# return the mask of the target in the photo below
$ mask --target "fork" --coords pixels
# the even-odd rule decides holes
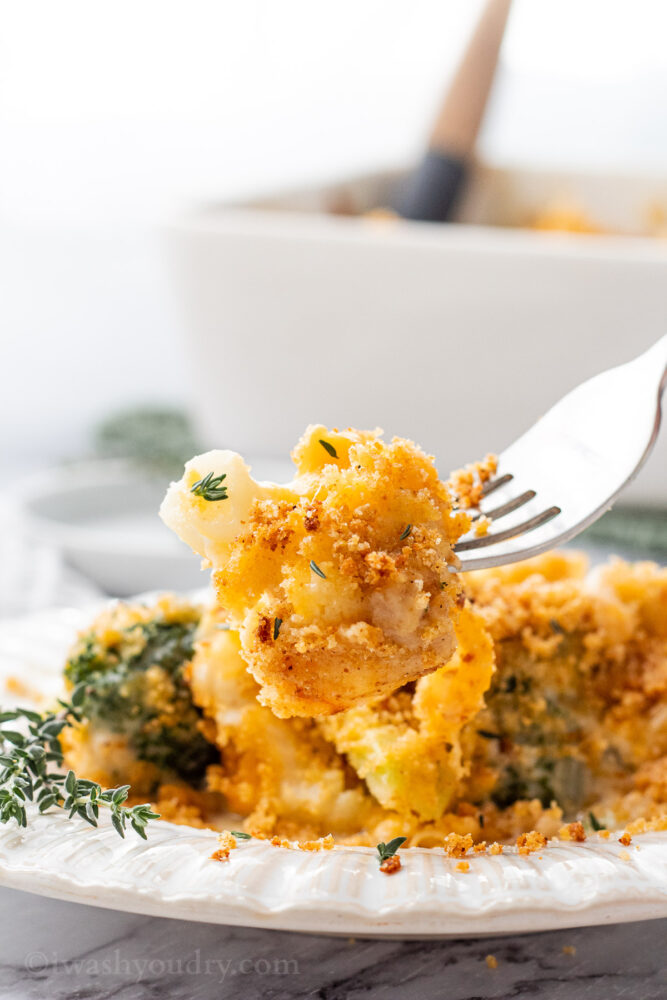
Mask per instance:
[[[497,476],[485,484],[474,518],[485,516],[492,521],[490,532],[477,538],[470,532],[455,547],[463,571],[493,567],[530,558],[572,539],[609,509],[620,492],[638,473],[654,445],[660,427],[662,394],[667,380],[667,335],[636,359],[595,376],[572,390],[499,456]]]

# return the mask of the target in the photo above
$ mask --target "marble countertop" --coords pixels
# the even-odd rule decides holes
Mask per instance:
[[[139,916],[58,901],[0,888],[0,995],[7,1000],[81,998],[96,1000],[165,997],[187,1000],[314,998],[321,1000],[393,1000],[444,998],[448,1000],[485,1000],[521,997],[555,1000],[659,1000],[667,999],[667,920],[490,939],[435,941],[391,941],[333,938],[218,926]],[[498,962],[495,968],[486,964],[489,954]]]

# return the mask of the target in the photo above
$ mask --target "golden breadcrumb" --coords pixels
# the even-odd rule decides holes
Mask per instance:
[[[490,480],[497,470],[497,459],[496,455],[488,454],[484,460],[469,465],[451,474],[449,482],[460,506],[465,509],[478,506],[482,498],[485,484]]]
[[[381,872],[388,875],[393,874],[400,870],[402,866],[401,860],[397,853],[385,859],[380,865],[379,869]]]
[[[586,841],[586,835],[583,825],[580,821],[576,821],[562,827],[559,831],[559,835],[560,839],[569,841],[580,842]]]
[[[547,845],[547,838],[542,834],[537,831],[532,831],[519,835],[515,843],[518,849],[518,853],[522,855],[526,855],[537,851],[543,848]]]
[[[467,834],[463,836],[452,833],[445,837],[443,845],[444,851],[448,857],[459,858],[463,857],[473,846],[473,840],[471,835]]]
[[[230,852],[231,850],[236,848],[237,846],[236,840],[232,834],[226,831],[224,831],[219,834],[218,840],[221,846],[210,856],[210,860],[223,861],[229,860]]]

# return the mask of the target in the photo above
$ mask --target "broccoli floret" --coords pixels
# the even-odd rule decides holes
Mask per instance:
[[[136,759],[156,765],[163,780],[175,777],[196,785],[203,779],[206,767],[220,757],[215,747],[202,733],[201,712],[194,706],[184,671],[193,654],[194,634],[198,624],[198,612],[192,606],[161,601],[154,609],[119,605],[100,617],[80,640],[67,661],[64,675],[73,687],[85,682],[85,695],[79,710],[90,729],[122,734]]]
[[[590,790],[590,775],[587,765],[577,756],[577,745],[582,736],[583,721],[578,715],[578,705],[583,700],[575,685],[576,674],[565,657],[578,654],[577,637],[563,635],[563,629],[554,622],[553,631],[564,636],[558,649],[563,659],[560,674],[556,658],[535,661],[516,640],[506,640],[496,645],[497,670],[486,696],[486,711],[473,724],[478,739],[477,754],[498,776],[489,797],[499,809],[505,809],[517,801],[537,799],[547,809],[555,800],[567,815],[574,815],[585,803]]]

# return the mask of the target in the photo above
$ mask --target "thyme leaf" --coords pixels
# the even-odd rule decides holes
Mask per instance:
[[[589,819],[592,829],[597,832],[605,829],[604,825],[600,822],[591,810],[589,813]]]
[[[406,840],[406,837],[397,837],[386,843],[382,842],[376,845],[380,865],[389,858],[394,856]]]
[[[317,575],[323,579],[326,579],[326,575],[324,573],[320,568],[315,562],[314,560],[310,560],[310,569]]]
[[[410,534],[411,533],[412,525],[408,524],[400,535],[398,540],[403,540],[407,538]]]
[[[197,481],[191,488],[191,493],[208,501],[216,501],[228,499],[227,487],[221,485],[227,474],[222,474],[216,477],[212,471],[203,478]]]
[[[280,618],[276,617],[274,620],[273,637],[274,641],[277,640],[279,635],[281,626],[284,621]]]
[[[331,457],[338,460],[338,456],[335,447],[329,442],[323,439],[319,439],[319,442]]]
[[[73,690],[70,702],[60,701],[61,711],[42,714],[20,708],[10,712],[0,712],[0,822],[4,824],[13,819],[21,828],[28,824],[26,801],[35,802],[41,814],[54,806],[68,812],[70,818],[77,816],[93,826],[97,827],[100,808],[109,809],[114,830],[123,838],[128,824],[142,839],[147,839],[145,829],[150,820],[160,818],[148,803],[128,807],[124,805],[130,790],[129,785],[106,789],[88,779],[79,779],[71,769],[65,774],[59,772],[65,760],[59,739],[61,731],[82,719],[78,709],[83,700],[86,686],[84,682]],[[25,724],[24,732],[2,729],[2,723],[20,719]]]

